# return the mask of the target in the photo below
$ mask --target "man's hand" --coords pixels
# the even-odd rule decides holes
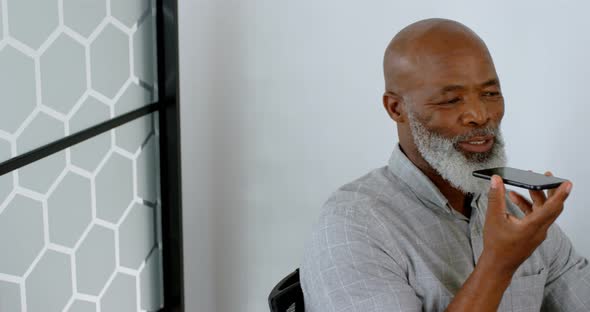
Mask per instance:
[[[494,264],[493,267],[496,273],[502,276],[512,276],[517,269],[546,238],[549,227],[557,218],[563,210],[563,206],[572,188],[572,183],[568,181],[563,183],[557,188],[548,191],[548,198],[543,191],[530,191],[530,195],[533,202],[530,202],[521,195],[511,191],[509,197],[525,214],[522,220],[506,212],[505,195],[506,190],[501,177],[494,175],[491,180],[491,186],[488,198],[488,207],[483,235],[484,245],[481,260],[488,261]],[[545,174],[551,176],[550,171]]]
[[[488,197],[488,207],[484,229],[484,248],[475,268],[445,311],[449,312],[466,311],[492,312],[497,310],[503,294],[510,283],[512,276],[517,269],[545,239],[549,227],[556,219],[563,210],[563,204],[571,191],[572,183],[568,181],[561,184],[559,188],[550,190],[548,199],[543,191],[531,191],[530,193],[533,203],[531,203],[521,195],[511,192],[509,197],[526,215],[520,219],[506,212],[505,188],[501,178],[495,174],[491,180],[491,187]]]

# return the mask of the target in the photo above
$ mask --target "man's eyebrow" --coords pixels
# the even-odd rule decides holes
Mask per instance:
[[[493,78],[494,79],[491,79],[487,81],[482,84],[480,85],[485,88],[486,87],[497,85],[499,85],[499,83],[497,79]]]
[[[449,85],[441,88],[440,91],[442,93],[450,92],[458,90],[462,90],[466,89],[466,87],[462,85]],[[499,85],[498,79],[494,78],[491,79],[481,84],[481,87],[485,88],[486,87],[492,86]]]
[[[449,85],[442,88],[441,89],[441,93],[452,92],[450,91],[460,90],[464,90],[465,88],[464,86],[460,85]]]

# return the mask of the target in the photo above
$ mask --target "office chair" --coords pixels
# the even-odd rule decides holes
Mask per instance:
[[[303,292],[300,286],[299,273],[299,269],[297,269],[285,277],[274,287],[269,295],[268,300],[271,312],[304,312]]]

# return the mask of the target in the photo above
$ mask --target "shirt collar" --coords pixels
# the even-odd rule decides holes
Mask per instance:
[[[411,162],[403,152],[397,143],[389,160],[389,170],[408,186],[419,198],[419,199],[430,203],[436,207],[443,209],[446,213],[453,213],[447,199],[426,175]]]

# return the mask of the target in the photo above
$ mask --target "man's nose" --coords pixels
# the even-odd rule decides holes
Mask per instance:
[[[486,124],[490,120],[490,116],[486,104],[478,97],[470,99],[466,102],[464,106],[464,110],[462,114],[463,123],[468,126],[480,126]]]

